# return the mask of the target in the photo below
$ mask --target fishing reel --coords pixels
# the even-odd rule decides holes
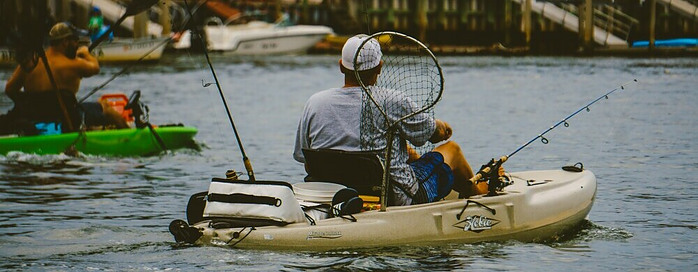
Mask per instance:
[[[486,182],[488,185],[488,192],[487,196],[495,196],[499,194],[496,192],[502,191],[505,187],[513,184],[513,180],[505,175],[501,176],[499,174],[499,170],[506,159],[502,158],[502,159],[496,161],[492,159],[486,164],[482,165],[480,169],[477,174],[482,176],[477,182]]]
[[[126,110],[132,110],[132,113],[136,127],[138,128],[142,128],[146,127],[149,123],[149,110],[148,106],[143,103],[139,100],[141,95],[140,90],[135,90],[129,98],[128,103],[124,108]]]

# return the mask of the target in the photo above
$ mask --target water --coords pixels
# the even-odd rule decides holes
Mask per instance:
[[[444,69],[447,90],[435,113],[454,127],[454,140],[462,145],[471,164],[476,168],[491,158],[506,155],[575,110],[608,91],[636,78],[640,84],[632,83],[572,119],[569,128],[561,126],[548,134],[548,146],[537,141],[511,158],[505,165],[508,171],[552,169],[579,162],[596,174],[599,183],[596,203],[582,229],[560,240],[543,243],[508,242],[417,247],[412,246],[316,253],[245,250],[210,247],[176,247],[167,229],[169,221],[183,217],[189,195],[207,189],[209,178],[222,176],[228,168],[244,171],[239,150],[215,86],[205,88],[201,85],[213,81],[201,55],[170,55],[158,64],[138,66],[108,85],[107,91],[141,90],[153,123],[182,123],[200,128],[196,139],[202,147],[202,151],[182,150],[154,157],[131,158],[43,156],[15,153],[0,158],[0,270],[70,271],[101,270],[130,271],[157,270],[272,270],[467,270],[508,271],[512,270],[599,271],[611,270],[682,271],[697,268],[698,186],[694,179],[698,174],[698,61],[694,59],[499,57],[445,57],[439,59]],[[291,159],[296,126],[305,100],[314,92],[342,84],[336,56],[303,56],[244,58],[214,57],[214,63],[244,146],[259,179],[301,181],[304,167]],[[100,75],[83,80],[82,94],[105,81],[123,67],[104,65]],[[1,96],[0,111],[5,112],[12,106],[8,98]],[[12,70],[0,69],[0,84],[5,84]]]

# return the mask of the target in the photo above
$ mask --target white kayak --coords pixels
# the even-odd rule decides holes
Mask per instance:
[[[214,228],[209,219],[194,224],[189,229],[201,235],[193,244],[260,249],[302,250],[328,250],[354,248],[453,243],[473,243],[487,241],[515,240],[524,241],[541,241],[558,236],[580,224],[588,215],[595,199],[597,186],[594,174],[587,170],[579,172],[559,170],[544,170],[509,173],[513,184],[505,188],[496,196],[475,196],[468,199],[448,199],[437,202],[410,206],[390,206],[386,211],[372,210],[354,214],[355,222],[339,217],[317,220],[315,226],[308,223],[296,223],[280,226]]]

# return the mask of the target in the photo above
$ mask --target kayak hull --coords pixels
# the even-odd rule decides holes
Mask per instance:
[[[76,132],[53,135],[23,136],[16,136],[0,137],[0,154],[4,155],[12,151],[17,151],[42,155],[49,154],[59,154],[66,151],[69,146],[74,145],[76,150],[85,154],[98,155],[127,156],[144,156],[157,154],[163,151],[154,134],[148,128],[121,129],[97,131],[88,131],[83,136]],[[170,127],[156,127],[155,131],[162,140],[167,149],[197,148],[193,138],[197,131],[194,127],[172,126]]]
[[[556,237],[580,224],[591,210],[596,194],[596,178],[589,170],[577,173],[558,170],[546,170],[511,173],[514,184],[508,187],[498,196],[477,196],[466,199],[451,199],[419,205],[388,207],[386,212],[374,210],[355,214],[356,222],[340,218],[333,218],[316,221],[316,226],[305,223],[296,223],[285,226],[275,226],[213,229],[206,220],[192,225],[204,234],[194,243],[201,245],[228,246],[243,248],[292,250],[324,250],[386,246],[455,243],[474,243],[486,241],[516,240],[523,241],[541,241]]]

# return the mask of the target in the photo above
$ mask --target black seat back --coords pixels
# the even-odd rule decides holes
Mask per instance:
[[[365,195],[380,196],[384,168],[379,158],[377,153],[364,151],[345,151],[329,149],[302,149],[306,161],[305,166],[308,175],[305,179],[306,182],[331,182],[341,184],[356,189],[360,195]]]

